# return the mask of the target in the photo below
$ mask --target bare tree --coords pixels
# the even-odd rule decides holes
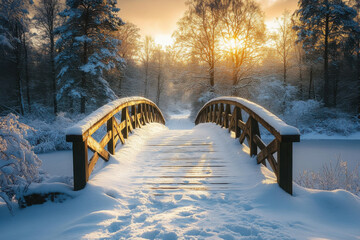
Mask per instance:
[[[134,24],[130,22],[125,21],[126,23],[122,26],[120,27],[118,31],[114,32],[114,35],[116,38],[121,40],[121,44],[119,52],[121,57],[127,60],[129,60],[135,56],[136,56],[138,51],[140,47],[140,28],[139,28]]]
[[[143,64],[145,77],[144,82],[144,96],[147,97],[148,93],[148,85],[149,75],[150,65],[154,47],[154,42],[153,38],[149,36],[145,36],[143,44],[143,50],[141,58],[142,64]]]
[[[280,18],[277,19],[279,26],[277,34],[275,36],[276,49],[279,56],[280,56],[282,64],[283,64],[283,79],[285,83],[287,79],[287,71],[289,63],[290,54],[294,45],[296,35],[292,27],[293,26],[290,13],[288,10],[285,10]]]
[[[157,74],[157,84],[156,99],[156,103],[159,107],[160,102],[160,98],[163,87],[163,63],[164,53],[160,45],[157,45],[154,50],[154,59],[156,64]]]
[[[210,85],[212,88],[215,83],[215,63],[219,60],[218,47],[220,32],[220,25],[222,10],[225,6],[222,1],[214,0],[191,0],[187,2],[188,9],[183,17],[178,21],[178,29],[173,35],[175,38],[177,43],[182,45],[187,52],[190,58],[195,57],[208,64],[208,70]]]
[[[48,52],[50,59],[52,88],[53,102],[54,114],[56,114],[58,110],[57,107],[57,97],[56,99],[57,91],[56,81],[55,62],[55,39],[56,35],[54,29],[60,25],[61,18],[58,14],[60,13],[62,8],[61,4],[59,0],[40,0],[35,8],[35,14],[34,19],[36,23],[36,27],[42,31],[44,39],[48,42],[49,45]]]
[[[264,41],[265,39],[264,33],[265,29],[263,14],[260,9],[259,5],[254,0],[226,0],[226,8],[223,8],[223,12],[221,20],[223,25],[222,30],[223,43],[226,47],[221,47],[225,53],[225,56],[231,57],[232,67],[232,81],[233,85],[237,85],[242,78],[243,74],[250,71],[259,58],[259,49]],[[242,71],[242,70],[246,65],[246,70]]]

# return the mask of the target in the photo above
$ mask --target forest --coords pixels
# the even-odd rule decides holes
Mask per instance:
[[[44,129],[61,129],[113,99],[129,96],[144,96],[156,102],[164,112],[190,109],[194,115],[205,102],[214,97],[230,95],[243,97],[258,103],[297,127],[304,133],[311,132],[348,135],[359,130],[360,104],[360,27],[360,1],[326,0],[317,1],[300,0],[294,13],[286,10],[277,19],[276,29],[270,29],[265,25],[264,14],[259,3],[254,0],[191,0],[186,2],[187,10],[177,22],[177,29],[172,33],[173,44],[167,46],[156,44],[152,36],[141,36],[139,27],[121,17],[121,5],[114,0],[103,1],[77,0],[39,0],[34,2],[26,0],[1,0],[0,17],[0,113],[4,116],[10,113],[18,114],[22,121],[38,129],[38,135]],[[56,149],[67,148],[61,140]],[[45,141],[37,137],[34,143]]]

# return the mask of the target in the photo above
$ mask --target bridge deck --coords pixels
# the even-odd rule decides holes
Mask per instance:
[[[224,150],[218,146],[216,139],[209,136],[193,135],[194,130],[169,130],[165,134],[151,140],[145,147],[139,158],[148,159],[152,161],[143,161],[145,171],[139,176],[137,176],[135,181],[140,184],[145,188],[151,189],[155,195],[161,195],[171,193],[180,190],[207,191],[225,191],[234,188],[234,177],[229,169],[229,161],[225,156]]]

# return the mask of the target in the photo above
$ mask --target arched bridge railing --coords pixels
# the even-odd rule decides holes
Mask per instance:
[[[276,116],[260,106],[243,98],[233,97],[220,97],[212,100],[205,104],[199,112],[194,123],[197,124],[211,122],[215,123],[234,132],[237,139],[238,137],[241,144],[247,139],[249,150],[250,148],[250,156],[256,156],[258,164],[262,162],[265,166],[267,160],[276,176],[278,184],[288,193],[292,195],[292,142],[300,142],[300,134],[298,129],[288,125]],[[261,139],[259,123],[275,137],[268,145]],[[243,117],[243,113],[249,116],[245,122]],[[273,156],[274,153],[278,153],[276,157]]]
[[[139,97],[133,97],[129,98],[124,98],[116,100],[100,108],[72,127],[67,130],[66,141],[73,143],[73,162],[74,184],[74,190],[79,190],[84,188],[97,161],[100,157],[106,161],[110,159],[110,154],[114,154],[116,145],[119,140],[123,145],[129,134],[132,130],[148,123],[155,122],[165,124],[165,120],[159,108],[151,101],[145,98]],[[105,134],[99,142],[91,136],[105,124],[107,130],[103,132]],[[88,158],[88,148],[94,153],[90,160]]]

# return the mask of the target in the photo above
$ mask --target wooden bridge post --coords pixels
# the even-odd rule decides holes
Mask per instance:
[[[229,115],[231,111],[230,105],[228,104],[226,104],[225,110],[225,114],[223,122],[224,122],[223,125],[225,128],[229,128]]]
[[[293,156],[292,143],[291,141],[287,142],[280,142],[279,140],[278,145],[277,159],[278,165],[278,178],[277,178],[279,186],[283,189],[290,194],[292,194],[292,174]]]
[[[256,156],[257,154],[257,147],[256,143],[254,139],[255,135],[260,135],[259,131],[259,127],[258,122],[252,117],[250,115],[248,121],[250,121],[250,125],[249,140],[250,156]]]
[[[114,138],[115,134],[115,129],[114,127],[115,121],[114,117],[111,117],[107,122],[107,131],[109,135],[110,133],[110,139],[107,146],[107,150],[112,154],[115,154],[115,143]]]
[[[124,139],[127,139],[129,134],[128,120],[127,118],[128,112],[128,108],[126,107],[122,109],[121,118],[121,124],[124,120],[125,126],[125,127],[122,131],[122,132]]]
[[[77,191],[83,189],[85,186],[89,177],[88,164],[88,147],[87,140],[86,140],[82,142],[73,142],[73,166],[74,186],[74,190]]]
[[[215,116],[214,123],[218,124],[218,121],[220,116],[218,115],[220,115],[219,111],[219,107],[218,104],[215,104],[214,115]]]
[[[215,105],[211,105],[210,110],[210,122],[214,122],[215,117],[214,106]]]
[[[222,128],[224,125],[224,104],[222,103],[220,104],[219,115],[218,123]]]
[[[137,126],[136,115],[136,105],[132,105],[134,106],[131,106],[131,111],[130,120],[132,123],[134,128],[135,128],[139,127]]]
[[[239,126],[239,120],[242,120],[241,109],[239,107],[235,107],[234,110],[235,113],[232,113],[236,115],[234,116],[235,124],[235,138],[239,138],[241,133],[241,128]]]

